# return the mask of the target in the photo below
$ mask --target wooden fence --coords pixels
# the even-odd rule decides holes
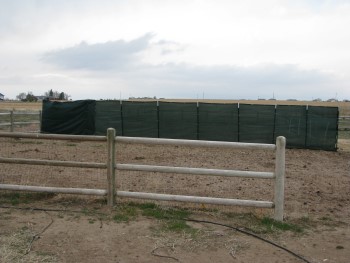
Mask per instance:
[[[97,168],[106,170],[107,189],[64,188],[52,187],[31,186],[7,184],[0,184],[0,190],[28,191],[96,195],[100,195],[107,196],[107,204],[113,207],[116,203],[116,197],[123,197],[154,200],[187,202],[207,204],[248,206],[266,208],[274,208],[274,218],[279,221],[283,221],[284,204],[285,151],[286,141],[282,136],[278,137],[275,144],[242,143],[232,142],[203,141],[191,140],[165,139],[116,136],[115,129],[109,128],[106,136],[89,136],[45,134],[16,133],[12,132],[0,133],[0,137],[57,140],[84,141],[102,141],[107,143],[108,156],[105,163],[78,162],[14,158],[8,158],[0,157],[0,163],[36,165],[44,165],[70,167]],[[272,172],[263,172],[231,170],[197,168],[162,166],[130,164],[116,164],[115,149],[117,142],[168,145],[178,145],[196,147],[211,147],[245,149],[258,149],[262,150],[275,151],[275,170]],[[207,176],[214,176],[237,177],[268,179],[274,179],[274,201],[265,201],[247,200],[223,198],[177,195],[122,191],[118,191],[115,186],[116,174],[118,170],[140,171],[168,173],[191,174]]]
[[[338,120],[339,124],[338,125],[339,128],[337,129],[340,131],[350,131],[350,116],[340,116]]]
[[[0,127],[10,127],[10,131],[13,132],[15,131],[15,127],[18,126],[36,124],[40,125],[38,130],[40,133],[42,111],[12,111],[14,110],[7,112],[0,112],[0,116],[9,116],[10,118],[9,122],[0,122]],[[30,120],[16,121],[16,116],[30,116],[37,119],[39,120],[37,121]]]

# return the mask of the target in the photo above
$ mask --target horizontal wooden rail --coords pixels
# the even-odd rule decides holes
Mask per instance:
[[[36,124],[40,124],[40,121],[32,121],[28,122],[15,122],[12,124],[17,125],[25,125]]]
[[[0,123],[0,126],[11,126],[12,124],[8,122],[4,122],[6,123]]]
[[[76,188],[70,188],[50,187],[29,186],[23,185],[4,184],[0,184],[0,190],[12,190],[21,191],[38,192],[57,193],[72,194],[93,195],[105,195],[107,194],[107,190],[101,189],[96,189]]]
[[[85,141],[107,141],[107,137],[106,136],[102,136],[82,135],[75,135],[55,134],[46,134],[36,133],[32,134],[30,133],[10,132],[0,132],[0,137],[17,138],[38,139],[58,140]]]
[[[125,164],[117,164],[116,167],[117,170],[122,170],[141,171],[152,172],[171,173],[184,174],[207,175],[215,176],[238,177],[255,178],[268,179],[272,179],[275,177],[273,172],[256,172],[250,171],[228,170],[215,169],[197,168],[178,167],[162,166],[147,165]]]
[[[36,112],[32,112],[18,111],[14,111],[13,114],[16,115],[36,115],[40,116],[41,111],[40,113],[40,111]]]
[[[65,167],[69,167],[90,168],[95,168],[104,169],[107,167],[106,163],[100,163],[84,162],[64,161],[44,160],[33,159],[15,158],[8,158],[0,157],[0,163],[16,164],[37,165],[59,166]]]
[[[36,112],[28,112],[16,111],[18,112],[13,112],[14,115],[38,115],[38,116],[40,115],[40,111]],[[0,115],[11,115],[11,112],[6,112],[4,113],[0,113]]]
[[[25,125],[36,124],[40,124],[40,121],[32,121],[30,122],[22,122],[6,123],[0,123],[0,126],[4,126],[19,125]]]
[[[133,137],[117,136],[116,139],[117,142],[130,143],[152,144],[163,145],[191,146],[210,147],[232,148],[243,149],[252,149],[271,150],[275,150],[277,145],[272,144],[250,143],[229,142],[211,141],[190,140],[178,139],[171,139],[153,138]]]
[[[188,202],[197,203],[209,204],[222,205],[229,205],[250,206],[264,208],[273,208],[274,206],[273,202],[267,201],[244,200],[236,199],[217,198],[209,197],[187,196],[181,195],[159,194],[151,193],[135,192],[121,191],[117,191],[117,196],[130,198],[147,199],[151,200],[170,201]]]

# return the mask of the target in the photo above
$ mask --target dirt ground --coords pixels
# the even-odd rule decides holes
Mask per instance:
[[[132,209],[126,203],[132,200],[118,198],[118,206],[112,209],[106,206],[104,198],[67,195],[21,196],[2,191],[0,195],[0,262],[281,262],[305,262],[275,246],[227,227],[201,222],[189,222],[174,230],[165,227],[168,219],[151,216],[139,207]],[[345,139],[339,146],[339,152],[292,149],[286,150],[285,215],[286,229],[282,230],[276,223],[264,224],[266,218],[272,217],[273,213],[271,209],[180,204],[167,202],[157,203],[163,211],[178,209],[189,211],[189,218],[219,223],[246,229],[291,250],[311,262],[345,263],[350,261],[350,143]],[[235,198],[242,199],[273,200],[273,183],[264,179],[247,179],[117,171],[117,184],[118,190]],[[263,171],[273,171],[275,158],[273,154],[260,151],[164,146],[119,144],[117,148],[117,162],[244,170]],[[74,187],[99,188],[105,187],[104,171],[53,168],[0,164],[0,183]],[[13,157],[105,162],[105,145],[74,142],[42,142],[38,143],[28,140],[16,140],[2,139],[0,152],[2,157]]]

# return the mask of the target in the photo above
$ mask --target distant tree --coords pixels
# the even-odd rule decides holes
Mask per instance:
[[[26,99],[27,94],[23,92],[19,94],[16,96],[17,99],[22,101]]]
[[[28,92],[28,95],[27,93],[25,101],[32,102],[36,102],[38,100],[37,97],[32,94],[32,92]]]
[[[63,92],[55,91],[51,89],[49,91],[44,93],[44,97],[45,96],[51,99],[64,100],[68,100],[69,97],[71,97],[67,94]]]
[[[38,100],[36,96],[34,96],[32,92],[29,91],[28,93],[24,93],[24,92],[21,93],[16,96],[17,99],[25,102],[36,102]]]
[[[65,93],[63,92],[62,91],[59,95],[58,99],[61,100],[65,100]]]

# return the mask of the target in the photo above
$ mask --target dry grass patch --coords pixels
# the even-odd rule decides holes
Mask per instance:
[[[0,235],[0,262],[5,263],[21,262],[26,263],[33,262],[58,262],[56,257],[52,255],[46,253],[36,252],[31,252],[29,251],[34,234],[29,229],[25,227],[15,232]]]

